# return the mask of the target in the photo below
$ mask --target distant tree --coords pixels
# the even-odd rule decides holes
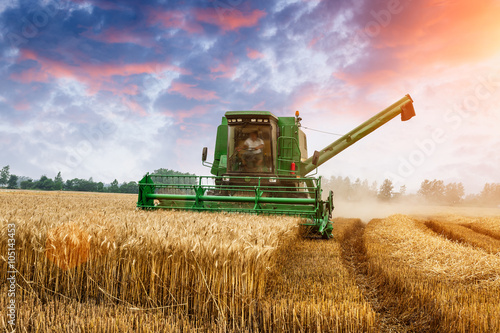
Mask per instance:
[[[443,203],[445,200],[445,186],[443,180],[436,180],[430,181],[426,179],[421,184],[418,194],[427,200],[431,202],[438,203]]]
[[[407,190],[406,185],[402,185],[401,187],[400,185],[400,195],[403,196],[405,195]]]
[[[17,184],[18,180],[18,176],[11,174],[9,179],[7,183],[7,188],[12,189],[14,189],[18,187]]]
[[[161,169],[154,170],[153,174],[163,175],[168,176],[178,176],[195,175],[193,174],[180,172],[178,171],[168,169],[160,168]]]
[[[362,187],[363,192],[365,192],[365,195],[369,195],[370,193],[370,187],[368,182],[369,181],[365,179],[362,183],[361,187]]]
[[[99,182],[95,185],[98,185],[96,186],[97,188],[97,192],[104,192],[104,184],[101,182]]]
[[[120,187],[120,192],[123,193],[138,193],[138,186],[137,182],[133,181],[126,183],[124,182]]]
[[[0,185],[2,186],[6,185],[9,179],[10,173],[10,167],[9,165],[5,165],[0,171]]]
[[[445,190],[444,196],[446,204],[455,205],[459,203],[463,200],[465,193],[464,187],[462,183],[451,183],[446,185]]]
[[[17,187],[20,188],[21,188],[21,182],[31,179],[30,177],[22,176],[18,176]]]
[[[47,175],[42,175],[44,176],[41,176],[40,180],[36,181],[34,185],[34,188],[37,189],[49,191],[54,190],[54,181],[46,176]]]
[[[111,184],[108,189],[109,192],[111,192],[115,193],[119,192],[119,187],[117,179],[115,179]]]
[[[97,192],[97,183],[94,182],[92,177],[90,177],[87,181],[83,181],[84,186],[82,190],[85,191],[93,192]]]
[[[332,176],[322,184],[324,189],[323,193],[328,193],[331,189],[335,194],[336,198],[340,198],[343,200],[352,200],[352,195],[353,189],[351,185],[350,179],[347,177],[343,178],[339,176]]]
[[[356,201],[360,201],[365,200],[371,198],[376,198],[378,193],[378,189],[375,181],[370,187],[368,180],[362,180],[358,178],[352,183],[349,177],[331,176],[330,178],[326,178],[322,179],[323,195],[328,194],[330,190],[334,192],[336,197],[343,200]]]
[[[385,179],[382,185],[381,185],[378,197],[383,200],[390,200],[392,196],[393,184],[391,180],[387,179]]]
[[[28,179],[21,181],[20,185],[21,189],[33,189],[35,184],[32,179],[28,178],[30,179]]]
[[[500,205],[500,183],[489,183],[485,184],[483,189],[481,193],[480,194],[480,200],[483,204],[490,205],[496,205],[494,206]]]
[[[66,184],[65,188],[68,190],[77,191],[81,191],[96,192],[97,190],[97,183],[94,183],[91,178],[88,180],[75,178],[71,180],[66,182]]]
[[[57,190],[62,190],[64,186],[64,183],[61,174],[60,170],[54,179],[54,189]]]
[[[356,200],[358,201],[362,199],[363,195],[362,183],[360,179],[361,178],[357,178],[353,184],[351,186],[351,198],[352,200]]]
[[[418,192],[418,194],[425,198],[430,198],[432,194],[432,190],[431,188],[432,186],[430,181],[426,179],[421,184],[421,186]]]
[[[65,183],[63,187],[64,190],[71,191],[74,189],[74,185],[73,180],[69,180],[69,178]]]
[[[375,180],[370,187],[370,191],[375,197],[378,193],[378,184]]]

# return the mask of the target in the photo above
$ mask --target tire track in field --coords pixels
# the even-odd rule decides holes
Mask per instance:
[[[359,288],[378,315],[378,319],[377,324],[381,332],[432,332],[431,325],[432,320],[426,313],[415,311],[410,311],[402,308],[401,304],[408,304],[407,298],[412,296],[404,293],[404,290],[400,290],[383,272],[374,272],[369,265],[364,239],[365,225],[359,220],[355,220],[350,228],[347,228],[341,239],[342,247],[342,255],[345,265],[351,272]],[[408,312],[411,313],[409,317]]]
[[[471,223],[467,223],[465,224],[460,224],[460,225],[469,229],[475,232],[483,235],[488,236],[495,239],[500,241],[500,233]]]
[[[304,235],[294,242],[278,250],[276,267],[271,271],[267,281],[267,302],[271,304],[273,308],[286,306],[284,311],[274,313],[274,321],[278,325],[273,327],[278,331],[319,332],[379,332],[375,326],[375,313],[369,306],[357,287],[350,278],[350,273],[344,268],[341,256],[340,245],[335,238],[327,240],[309,235]],[[307,321],[312,321],[312,325],[303,325]]]
[[[439,236],[441,236],[449,240],[457,242],[466,245],[472,246],[475,248],[480,249],[488,253],[495,254],[500,252],[500,240],[496,237],[497,235],[484,228],[480,228],[469,225],[449,223],[433,220],[428,220],[422,223],[430,230]]]

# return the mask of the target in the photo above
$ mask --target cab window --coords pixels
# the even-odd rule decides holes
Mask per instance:
[[[228,148],[228,172],[247,173],[273,172],[272,163],[272,155],[273,151],[271,143],[271,125],[252,126],[247,124],[241,125],[229,125]]]

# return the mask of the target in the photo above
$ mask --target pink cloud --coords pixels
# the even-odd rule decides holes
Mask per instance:
[[[14,73],[10,75],[10,78],[14,80],[22,83],[39,82],[47,82],[49,81],[49,77],[48,73],[40,71],[39,69],[31,68],[19,73]]]
[[[194,11],[195,20],[199,21],[217,26],[224,31],[236,31],[242,28],[252,27],[258,24],[259,20],[267,14],[261,10],[255,10],[249,13],[244,13],[236,9],[233,9],[225,11],[217,11],[216,9],[209,8],[205,9],[198,9]]]
[[[160,24],[166,28],[171,28],[180,29],[185,31],[189,33],[202,33],[203,29],[200,24],[190,21],[188,16],[188,12],[175,10],[163,11],[159,11],[155,8],[151,8],[149,16],[149,20],[148,18],[150,24]]]
[[[231,52],[222,62],[215,66],[210,67],[210,72],[213,73],[210,77],[213,79],[222,78],[232,78],[234,74],[235,74],[237,69],[236,64],[238,61],[234,59],[233,55]]]
[[[122,102],[128,109],[141,116],[145,116],[148,114],[147,113],[141,105],[135,101],[129,99],[124,96],[122,98]]]
[[[324,38],[324,36],[322,33],[321,35],[313,38],[311,40],[308,44],[308,48],[310,49],[314,48],[314,47],[317,43],[319,41]]]
[[[110,44],[119,43],[131,43],[139,45],[146,47],[151,47],[155,46],[154,41],[148,36],[136,32],[131,28],[121,29],[117,29],[113,27],[96,34],[89,30],[82,35],[90,39]]]
[[[206,90],[201,88],[197,88],[196,85],[178,82],[173,82],[172,85],[168,91],[177,93],[189,99],[203,100],[207,101],[208,100],[219,99],[215,91]]]
[[[262,101],[257,104],[253,106],[252,105],[252,110],[258,110],[263,109],[261,108],[265,106],[265,101]]]
[[[264,58],[265,56],[264,54],[258,51],[253,49],[247,48],[247,57],[254,60],[257,59]]]
[[[31,107],[29,103],[25,101],[19,101],[13,105],[13,108],[19,111],[24,111],[30,109],[30,107]]]
[[[152,74],[168,70],[187,75],[191,72],[170,64],[156,62],[124,64],[118,64],[86,63],[80,60],[76,60],[77,65],[70,65],[64,62],[54,60],[43,57],[30,50],[23,50],[20,60],[25,60],[29,59],[37,61],[40,66],[40,69],[29,69],[20,73],[11,74],[11,79],[21,82],[26,83],[37,81],[47,82],[51,79],[67,78],[76,80],[85,84],[90,94],[94,94],[100,90],[110,91],[117,94],[136,94],[138,88],[133,85],[127,85],[121,86],[113,82],[112,76],[128,76],[136,74]]]
[[[167,110],[163,111],[163,114],[172,117],[176,120],[176,124],[181,124],[186,122],[186,120],[194,118],[199,118],[207,113],[210,109],[214,107],[214,105],[206,104],[198,105],[190,109],[186,110],[179,110],[173,111]],[[184,131],[187,129],[185,125],[180,125],[180,129]]]

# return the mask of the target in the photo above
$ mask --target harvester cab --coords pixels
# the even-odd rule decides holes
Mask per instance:
[[[276,153],[277,123],[277,118],[269,112],[264,112],[227,112],[225,116],[227,120],[228,137],[227,148],[227,155],[225,168],[225,172],[229,174],[236,174],[269,175],[274,173],[275,167],[273,157]],[[219,168],[225,164],[219,162]]]
[[[278,117],[267,111],[230,111],[225,114],[218,129],[214,157],[214,162],[211,166],[211,173],[216,176],[230,175],[279,176],[289,176],[296,173],[296,169],[292,170],[292,162],[297,167],[301,156],[307,156],[305,137],[296,118],[290,117]]]
[[[326,200],[322,200],[321,177],[315,178],[308,175],[320,165],[400,114],[403,122],[415,116],[411,97],[407,95],[401,99],[321,150],[308,157],[306,136],[301,127],[301,119],[297,110],[295,117],[277,117],[269,111],[227,111],[217,129],[213,163],[207,162],[208,149],[203,147],[202,158],[203,165],[210,167],[212,176],[171,176],[146,174],[139,184],[139,192],[138,207],[149,209],[158,208],[203,211],[223,211],[262,214],[292,215],[304,218],[303,225],[326,238],[331,236],[332,229],[333,193],[329,193]]]

